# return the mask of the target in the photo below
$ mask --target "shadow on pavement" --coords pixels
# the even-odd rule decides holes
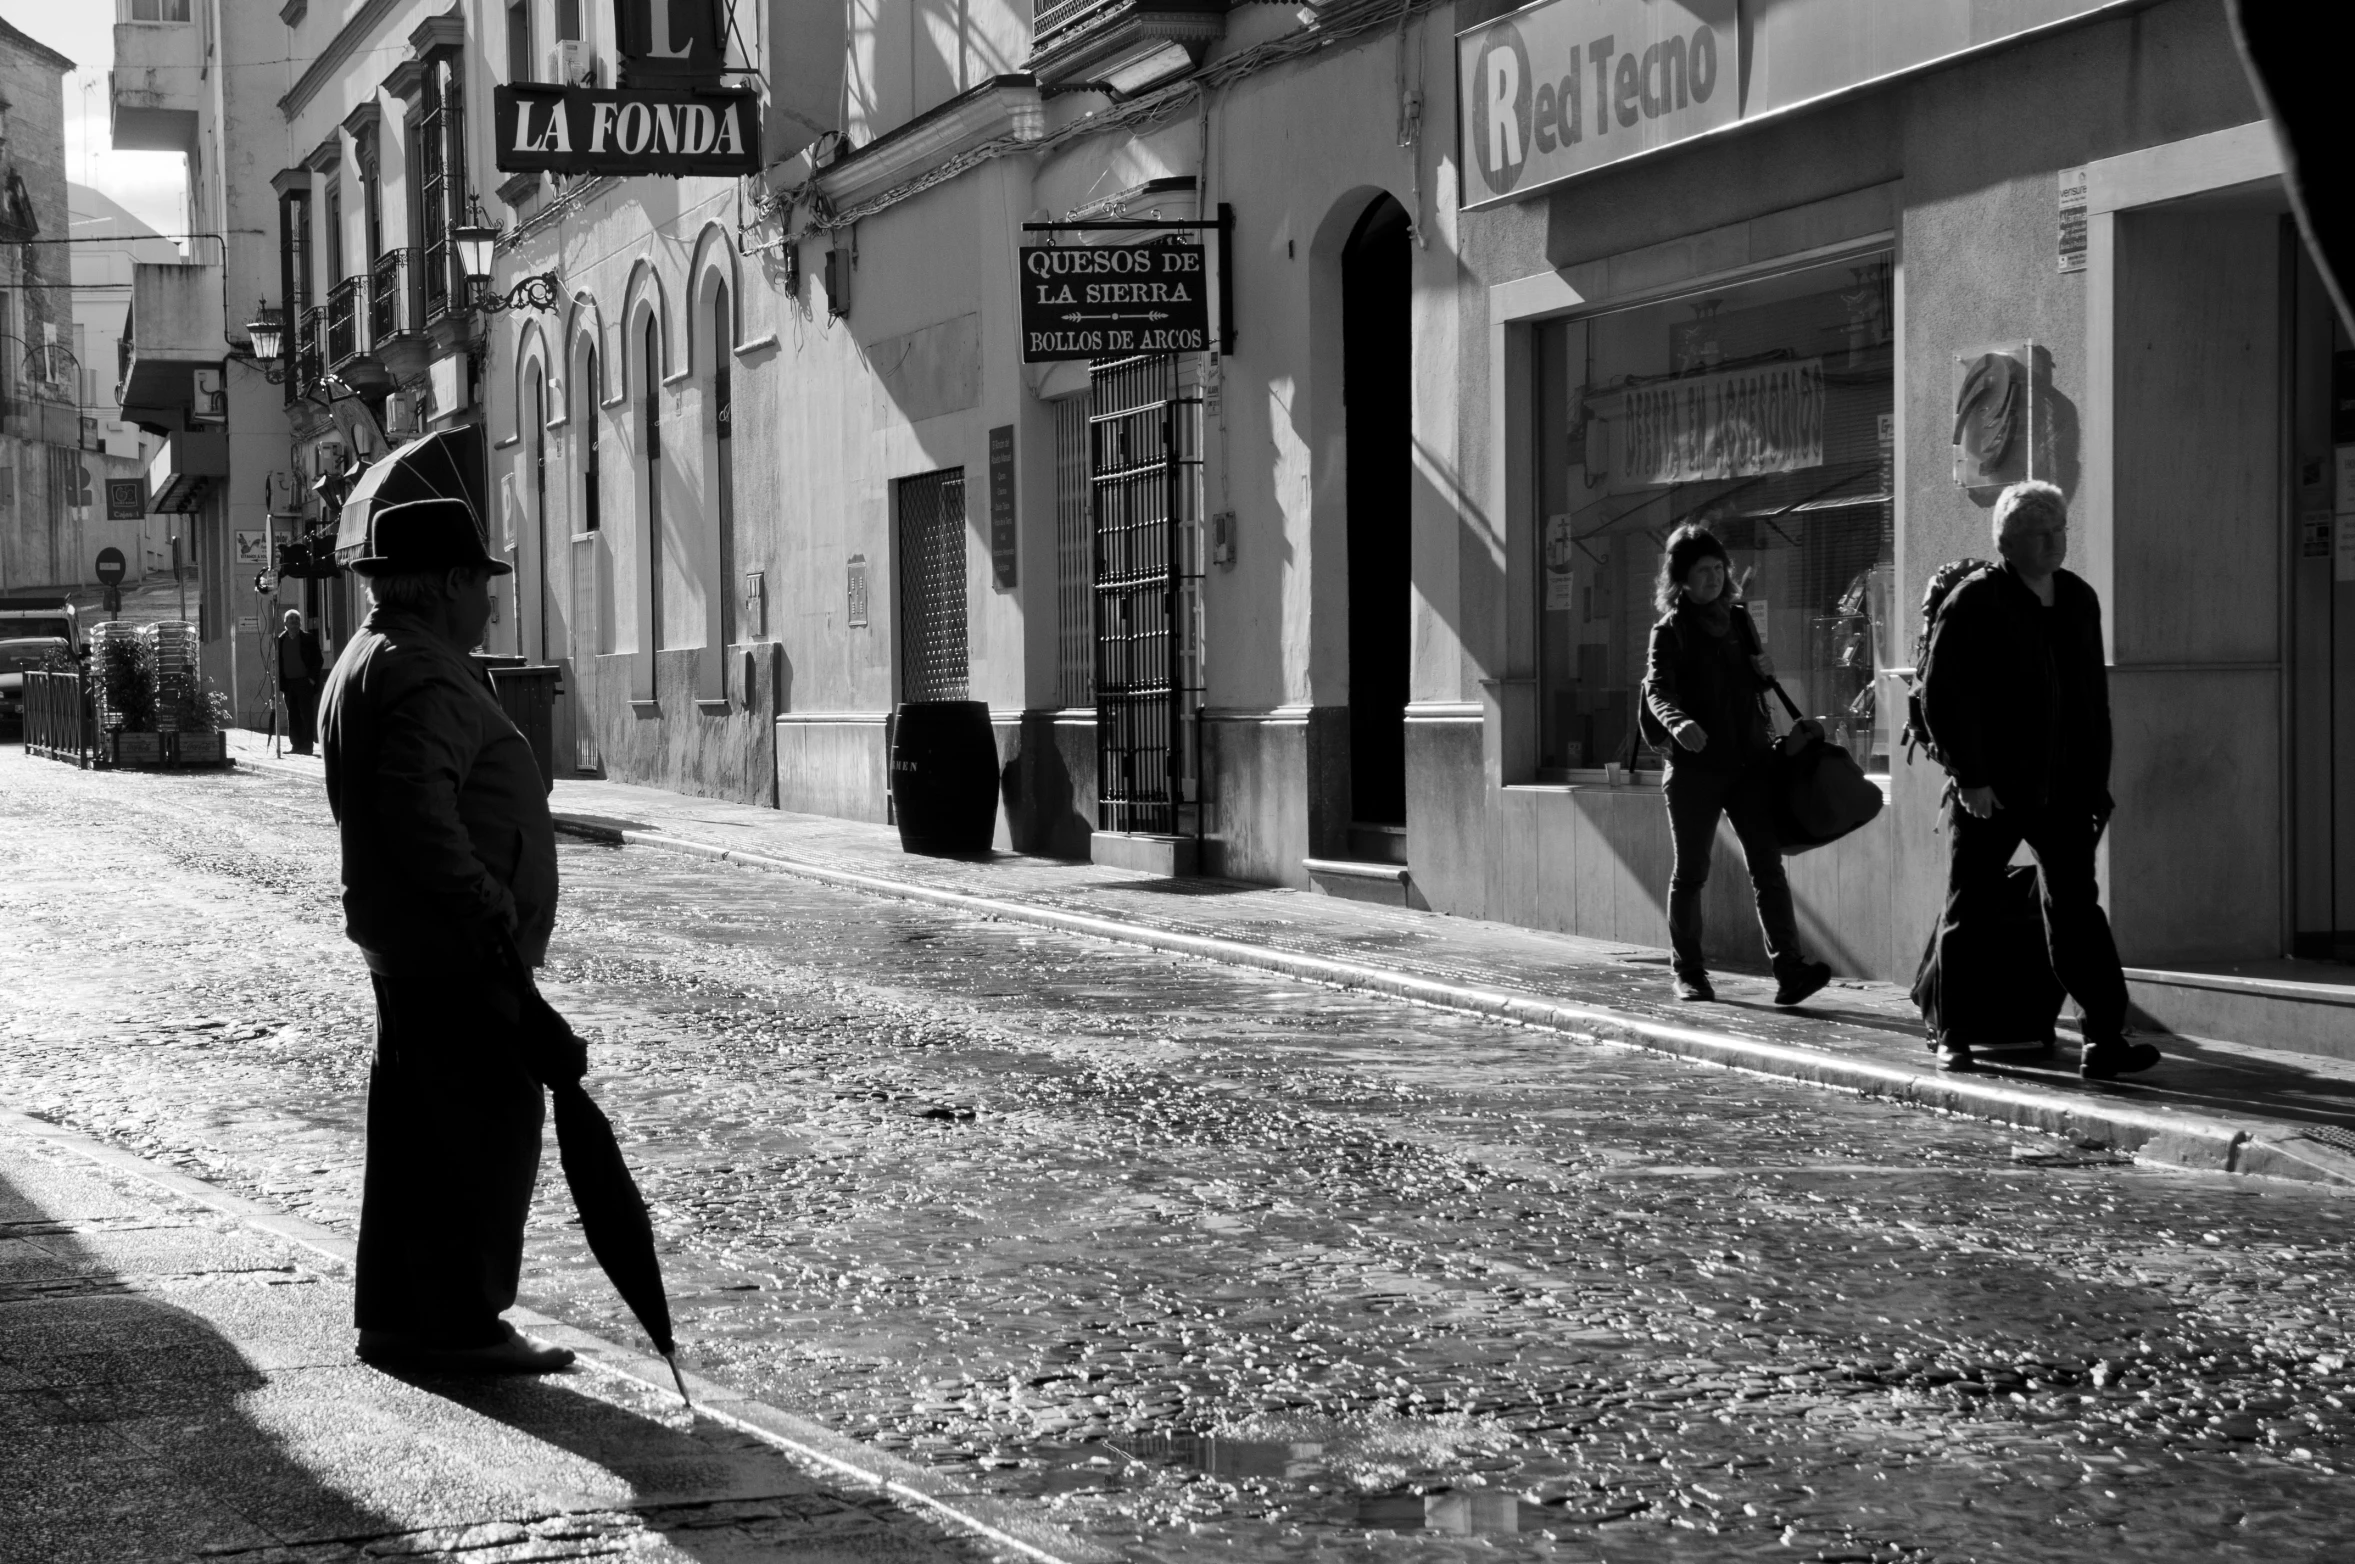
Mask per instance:
[[[619,1552],[650,1561],[728,1561],[785,1556],[930,1561],[976,1559],[971,1545],[879,1497],[848,1494],[820,1483],[750,1436],[686,1414],[670,1394],[583,1369],[545,1379],[390,1376],[353,1360],[348,1287],[292,1261],[284,1244],[230,1226],[169,1214],[87,1172],[45,1163],[22,1144],[0,1140],[0,1558],[112,1564],[293,1548],[307,1564],[338,1564],[378,1556],[550,1557]]]
[[[123,1253],[142,1251],[185,1278],[207,1263],[192,1251],[223,1236],[208,1230],[147,1225],[135,1211],[60,1197],[71,1185],[37,1194],[0,1170],[0,1521],[9,1557],[113,1563],[273,1546],[294,1529],[329,1537],[381,1535],[401,1529],[361,1497],[331,1485],[286,1450],[270,1376],[202,1315],[136,1287],[119,1266]],[[262,1291],[291,1279],[257,1269],[208,1285],[214,1291]],[[264,1259],[251,1252],[217,1257],[233,1268]]]

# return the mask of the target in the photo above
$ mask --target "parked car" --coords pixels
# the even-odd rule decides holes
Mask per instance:
[[[77,659],[85,653],[76,607],[64,598],[0,598],[0,730],[22,732],[25,671],[39,668],[59,653]]]

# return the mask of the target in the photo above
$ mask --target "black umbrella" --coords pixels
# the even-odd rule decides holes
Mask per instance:
[[[526,1067],[550,1091],[554,1104],[560,1161],[592,1253],[670,1366],[684,1402],[692,1406],[677,1362],[668,1306],[647,1207],[621,1152],[609,1120],[581,1086],[586,1069],[586,1045],[539,992],[511,942],[507,947],[522,1004],[521,1049]]]
[[[417,499],[458,498],[468,501],[480,522],[484,515],[484,455],[481,427],[470,425],[436,431],[391,450],[361,472],[345,495],[339,515],[336,544],[338,554],[346,557],[367,552],[369,522],[376,510]]]

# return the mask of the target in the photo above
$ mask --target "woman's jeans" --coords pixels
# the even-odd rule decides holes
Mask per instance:
[[[1771,784],[1770,757],[1763,756],[1738,773],[1669,764],[1664,788],[1675,843],[1667,912],[1675,972],[1680,977],[1701,977],[1708,968],[1703,952],[1702,898],[1720,815],[1730,818],[1744,853],[1766,948],[1778,977],[1803,963],[1792,898],[1772,821],[1769,789]]]

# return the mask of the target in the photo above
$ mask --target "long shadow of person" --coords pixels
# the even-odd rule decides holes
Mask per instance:
[[[779,1453],[631,1382],[581,1371],[544,1381],[392,1377],[353,1360],[348,1285],[311,1267],[307,1252],[98,1174],[69,1156],[0,1136],[0,1558],[114,1564],[278,1548],[390,1549],[414,1557],[500,1546],[622,1548],[636,1556],[714,1560],[817,1553],[866,1559],[973,1559],[980,1550],[878,1498],[845,1493],[797,1470]]]

